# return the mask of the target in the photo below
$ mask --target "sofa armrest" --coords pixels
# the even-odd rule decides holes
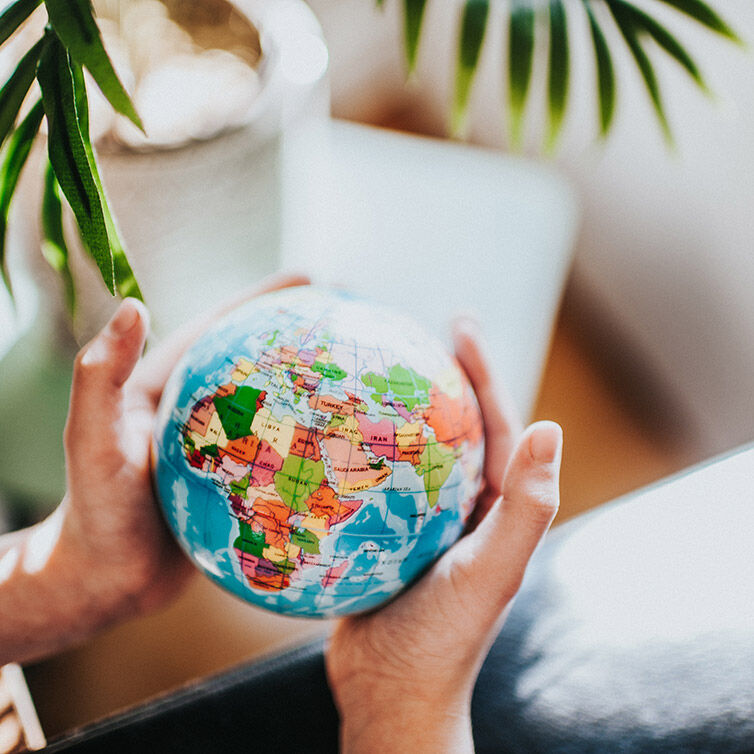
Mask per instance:
[[[248,751],[335,752],[338,746],[338,716],[326,681],[322,642],[318,641],[263,660],[241,666],[229,672],[200,681],[95,724],[70,733],[52,742],[45,752],[107,752],[114,754],[147,750],[163,752],[204,752]]]

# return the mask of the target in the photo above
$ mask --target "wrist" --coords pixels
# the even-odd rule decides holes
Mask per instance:
[[[470,710],[475,674],[467,668],[452,670],[444,661],[434,668],[432,662],[421,663],[421,670],[412,669],[406,663],[394,664],[383,656],[370,658],[352,650],[352,644],[337,632],[331,640],[326,657],[328,679],[341,719],[341,745],[343,751],[359,754],[375,751],[410,751],[414,754],[425,752],[473,752],[471,733]]]
[[[341,711],[341,750],[346,754],[369,754],[373,752],[396,751],[410,751],[414,754],[451,752],[458,754],[473,752],[473,740],[471,732],[470,704],[454,702],[429,706],[422,701],[397,696],[390,705],[380,707],[357,703]]]
[[[83,559],[74,539],[70,538],[65,525],[65,504],[45,520],[16,534],[10,542],[4,556],[6,571],[5,577],[0,584],[0,665],[8,661],[24,662],[34,660],[84,639],[113,620],[117,606],[108,603],[105,595],[94,587],[96,572],[94,564]]]
[[[349,754],[364,754],[371,752],[412,750],[412,754],[473,751],[470,716],[471,688],[464,684],[442,688],[437,684],[383,678],[378,669],[367,677],[352,677],[333,686],[333,694],[341,717],[341,749]]]
[[[118,575],[120,569],[113,567],[117,558],[116,552],[108,554],[104,548],[92,544],[90,535],[74,513],[70,499],[66,496],[54,515],[61,516],[59,537],[51,558],[51,567],[58,572],[70,591],[74,591],[78,594],[79,614],[84,615],[90,628],[95,631],[108,625],[129,614],[134,614],[135,597],[125,583],[121,584]]]

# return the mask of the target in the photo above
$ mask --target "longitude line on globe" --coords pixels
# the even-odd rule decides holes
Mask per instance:
[[[319,380],[313,396],[315,398],[312,410],[315,414],[319,405],[324,380],[324,376]],[[314,603],[315,609],[318,609],[324,596],[324,590],[317,592],[314,598]],[[312,443],[316,443],[316,427],[310,427],[309,431],[313,432]],[[324,456],[323,450],[320,446],[320,457]],[[326,474],[326,466],[323,459],[323,465]],[[297,353],[297,358],[300,353],[301,349]],[[340,512],[338,508],[338,513]]]

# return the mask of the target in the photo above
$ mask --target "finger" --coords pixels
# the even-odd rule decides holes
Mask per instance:
[[[498,498],[475,531],[459,542],[457,581],[465,585],[484,603],[488,620],[495,620],[517,593],[532,554],[548,529],[557,511],[559,502],[559,473],[562,450],[562,430],[554,422],[538,422],[529,427],[517,443],[505,475],[502,497]]]
[[[479,521],[486,513],[491,503],[502,491],[503,476],[515,442],[523,430],[523,425],[516,406],[506,390],[497,384],[483,349],[478,324],[468,317],[456,318],[453,324],[453,335],[457,359],[467,375],[478,400],[482,414],[485,433],[485,450],[484,477],[489,495],[482,497],[474,518]],[[485,499],[490,501],[485,507]]]
[[[0,718],[13,706],[13,699],[10,693],[10,690],[6,684],[2,682],[2,671],[0,671]]]
[[[148,395],[154,402],[158,401],[165,383],[175,364],[191,344],[208,329],[213,322],[246,301],[259,295],[281,289],[310,284],[310,279],[307,275],[296,273],[288,273],[271,276],[259,284],[233,297],[222,305],[180,328],[149,352],[139,365],[135,379],[135,383],[146,391]]]
[[[99,435],[112,431],[112,421],[120,410],[123,386],[133,371],[143,350],[149,327],[149,315],[143,304],[135,299],[127,298],[120,305],[104,329],[82,348],[75,359],[69,413],[65,435],[66,447],[73,449],[82,442],[92,445]]]

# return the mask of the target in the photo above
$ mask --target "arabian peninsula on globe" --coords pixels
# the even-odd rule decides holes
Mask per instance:
[[[163,395],[154,436],[154,473],[158,495],[170,527],[193,562],[216,582],[245,600],[275,611],[294,615],[327,617],[367,611],[392,597],[418,576],[460,536],[481,484],[484,447],[480,412],[470,384],[445,347],[410,318],[347,293],[318,287],[299,287],[264,295],[238,308],[208,331],[177,364]]]

